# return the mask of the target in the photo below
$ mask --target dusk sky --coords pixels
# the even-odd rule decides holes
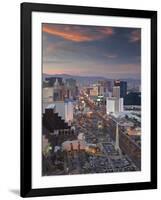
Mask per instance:
[[[135,78],[140,79],[141,67],[141,60],[140,62],[141,54],[141,29],[131,28],[124,28],[101,26],[68,25],[56,24],[42,24],[43,36],[43,73],[50,74],[66,74],[82,76],[101,76],[109,78]]]

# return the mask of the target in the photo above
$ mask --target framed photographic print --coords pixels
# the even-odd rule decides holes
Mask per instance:
[[[21,197],[73,194],[149,189],[157,189],[157,11],[150,11],[104,8],[73,6],[27,3],[21,3],[21,10]]]

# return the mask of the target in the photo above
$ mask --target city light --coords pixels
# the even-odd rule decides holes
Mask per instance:
[[[43,60],[53,60],[53,62],[43,62],[43,67],[42,92],[42,152],[43,156],[42,167],[42,175],[46,176],[51,175],[64,175],[96,173],[128,172],[141,170],[141,135],[142,131],[141,126],[141,83],[140,76],[141,72],[140,68],[141,64],[139,58],[141,46],[140,40],[136,40],[137,44],[133,42],[129,42],[129,37],[126,37],[134,30],[130,28],[122,28],[110,27],[110,35],[105,34],[104,27],[83,26],[51,24],[51,28],[59,31],[53,31],[52,34],[43,32],[43,37],[48,38],[43,41]],[[120,55],[111,56],[115,52]],[[95,36],[99,31],[100,37]],[[140,35],[140,29],[136,29]],[[46,73],[50,71],[54,73]],[[57,55],[52,58],[52,55]],[[57,57],[58,61],[54,59]]]

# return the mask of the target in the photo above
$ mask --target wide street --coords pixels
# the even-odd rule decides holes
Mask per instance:
[[[101,153],[99,154],[92,154],[82,151],[78,151],[68,152],[66,155],[66,165],[68,170],[67,174],[74,174],[97,173],[114,172],[133,171],[137,171],[138,169],[128,156],[119,151],[115,149],[115,143],[108,132],[113,130],[109,128],[105,124],[106,120],[100,112],[98,106],[97,108],[82,95],[77,102],[74,112],[74,120],[73,124],[75,128],[77,134],[82,133],[85,135],[85,142],[91,144],[95,144],[100,147]]]

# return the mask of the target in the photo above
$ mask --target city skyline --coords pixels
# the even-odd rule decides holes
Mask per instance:
[[[95,26],[73,25],[47,24],[42,24],[43,36],[43,73],[51,75],[54,74],[66,74],[82,76],[101,76],[107,78],[120,79],[127,78],[131,78],[140,79],[141,73],[141,63],[140,59],[141,53],[141,29],[135,28],[125,28],[115,27]]]
[[[127,87],[127,81],[114,80],[113,85],[111,80],[95,80],[91,83],[79,84],[77,80],[72,78],[68,78],[64,80],[61,76],[56,77],[52,76],[46,78],[42,90],[42,142],[42,155],[43,153],[42,162],[42,176],[61,175],[83,174],[94,173],[105,173],[118,172],[141,171],[141,100],[140,85],[132,85],[131,89]]]
[[[42,47],[43,53],[42,61],[43,66],[42,83],[42,176],[84,174],[126,172],[141,171],[141,70],[141,29],[116,27],[52,24],[42,24],[42,31],[43,43]]]

